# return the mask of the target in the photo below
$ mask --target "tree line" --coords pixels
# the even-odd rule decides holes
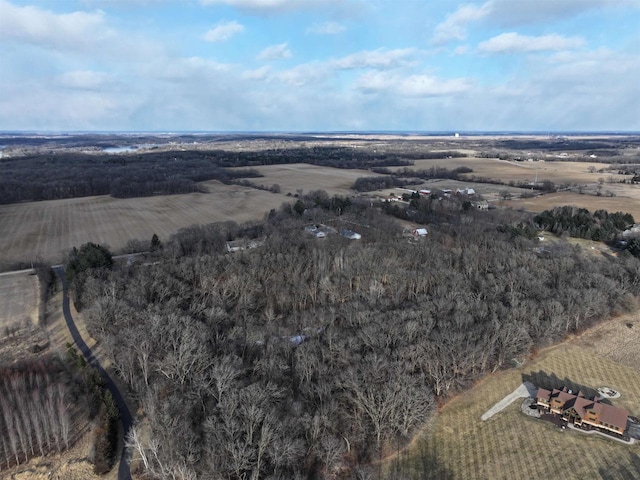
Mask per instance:
[[[598,210],[592,213],[586,209],[569,206],[563,206],[547,210],[534,217],[534,221],[543,229],[547,230],[559,235],[565,233],[570,236],[598,241],[612,241],[624,231],[634,225],[635,221],[631,214],[620,212],[610,213],[604,210]]]
[[[60,452],[71,446],[73,433],[72,418],[72,406],[73,396],[67,382],[61,377],[59,372],[41,362],[33,364],[5,367],[0,370],[0,440],[2,444],[3,462],[0,462],[0,470],[7,469],[14,465],[23,463],[36,456],[43,456],[50,452]]]
[[[425,180],[434,179],[451,179],[458,180],[462,179],[460,175],[474,171],[467,167],[460,167],[449,170],[441,167],[433,167],[430,169],[413,170],[406,167],[393,171],[385,167],[375,167],[370,170],[375,173],[381,174],[385,176],[362,177],[357,178],[351,188],[356,191],[361,192],[372,191],[397,187],[402,187],[418,183],[415,179]]]
[[[82,302],[91,333],[110,349],[118,373],[141,403],[145,416],[128,438],[146,472],[153,478],[257,479],[262,478],[344,478],[371,473],[370,463],[398,444],[404,443],[434,414],[437,401],[467,387],[487,373],[505,367],[534,348],[547,345],[608,315],[633,308],[640,290],[640,263],[634,258],[589,259],[576,247],[562,245],[545,255],[536,254],[534,241],[498,231],[499,216],[491,222],[473,212],[458,211],[455,223],[446,215],[425,241],[408,244],[386,214],[376,208],[356,202],[343,206],[339,214],[362,226],[363,240],[354,243],[337,235],[318,240],[303,233],[303,226],[319,219],[328,222],[339,219],[330,199],[317,194],[320,204],[310,197],[300,198],[305,208],[298,211],[289,204],[271,212],[264,222],[243,227],[229,222],[185,229],[163,245],[155,261],[136,266],[89,269],[83,279]],[[224,242],[245,235],[265,239],[257,249],[225,254]]]

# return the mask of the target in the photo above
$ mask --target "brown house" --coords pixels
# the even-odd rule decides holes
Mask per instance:
[[[555,389],[551,391],[539,387],[536,397],[537,405],[550,413],[559,415],[565,420],[579,426],[587,425],[619,434],[623,434],[626,429],[628,413],[625,409],[602,403],[599,398],[587,399],[580,390],[576,395],[565,387],[561,390]]]

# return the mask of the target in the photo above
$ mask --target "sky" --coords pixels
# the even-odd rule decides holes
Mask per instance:
[[[0,131],[368,131],[640,131],[640,0],[94,0],[0,0]]]

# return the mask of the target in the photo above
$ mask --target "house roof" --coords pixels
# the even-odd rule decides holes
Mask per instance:
[[[594,410],[596,410],[599,414],[599,420],[610,425],[616,426],[623,430],[626,429],[627,424],[628,412],[624,408],[616,407],[596,401]]]
[[[537,395],[536,393],[537,398],[543,398],[547,400],[548,401],[551,395],[551,391],[547,390],[543,388],[538,388]]]
[[[564,390],[554,389],[551,393],[550,398],[557,398],[563,402],[564,403],[576,397],[576,396],[572,394],[567,391],[566,387],[562,389]]]
[[[555,388],[551,391],[541,388],[538,389],[537,398],[544,398],[550,401],[553,397],[559,399],[562,403],[562,408],[564,411],[573,408],[580,417],[585,418],[588,411],[595,411],[598,415],[598,421],[625,430],[627,425],[628,412],[623,408],[617,407],[601,402],[599,398],[592,399],[586,398],[581,390],[575,395],[569,392],[566,387],[561,390]]]

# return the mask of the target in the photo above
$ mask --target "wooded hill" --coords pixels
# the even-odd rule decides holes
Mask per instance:
[[[384,152],[378,153],[339,147],[314,147],[310,148],[232,152],[228,151],[169,151],[124,155],[57,153],[0,159],[0,204],[100,195],[111,195],[119,198],[195,192],[201,190],[197,182],[215,179],[229,184],[240,178],[253,178],[261,176],[258,172],[250,169],[240,171],[229,169],[235,167],[297,163],[301,162],[338,168],[365,168],[387,166],[405,166],[413,164],[411,158],[418,158],[418,153],[397,154]],[[437,152],[432,154],[438,157],[456,152]],[[420,158],[428,158],[429,153],[422,153]]]
[[[635,307],[640,288],[640,262],[632,257],[586,258],[578,248],[561,243],[543,255],[536,253],[534,240],[498,232],[501,212],[461,212],[458,223],[431,229],[426,240],[409,244],[389,218],[377,210],[353,203],[341,213],[361,225],[362,241],[350,241],[336,234],[319,240],[302,230],[310,221],[331,221],[331,212],[313,210],[310,198],[304,208],[295,210],[288,205],[272,212],[264,223],[245,229],[231,223],[184,229],[167,242],[155,261],[132,267],[121,266],[75,273],[75,287],[93,335],[111,350],[117,370],[143,405],[144,423],[134,429],[131,441],[152,478],[258,479],[375,478],[378,469],[370,463],[403,444],[434,414],[437,402],[470,385],[473,381],[598,320]],[[265,241],[255,249],[225,254],[224,242],[239,236],[261,237]],[[433,471],[430,461],[424,462],[424,479]]]

